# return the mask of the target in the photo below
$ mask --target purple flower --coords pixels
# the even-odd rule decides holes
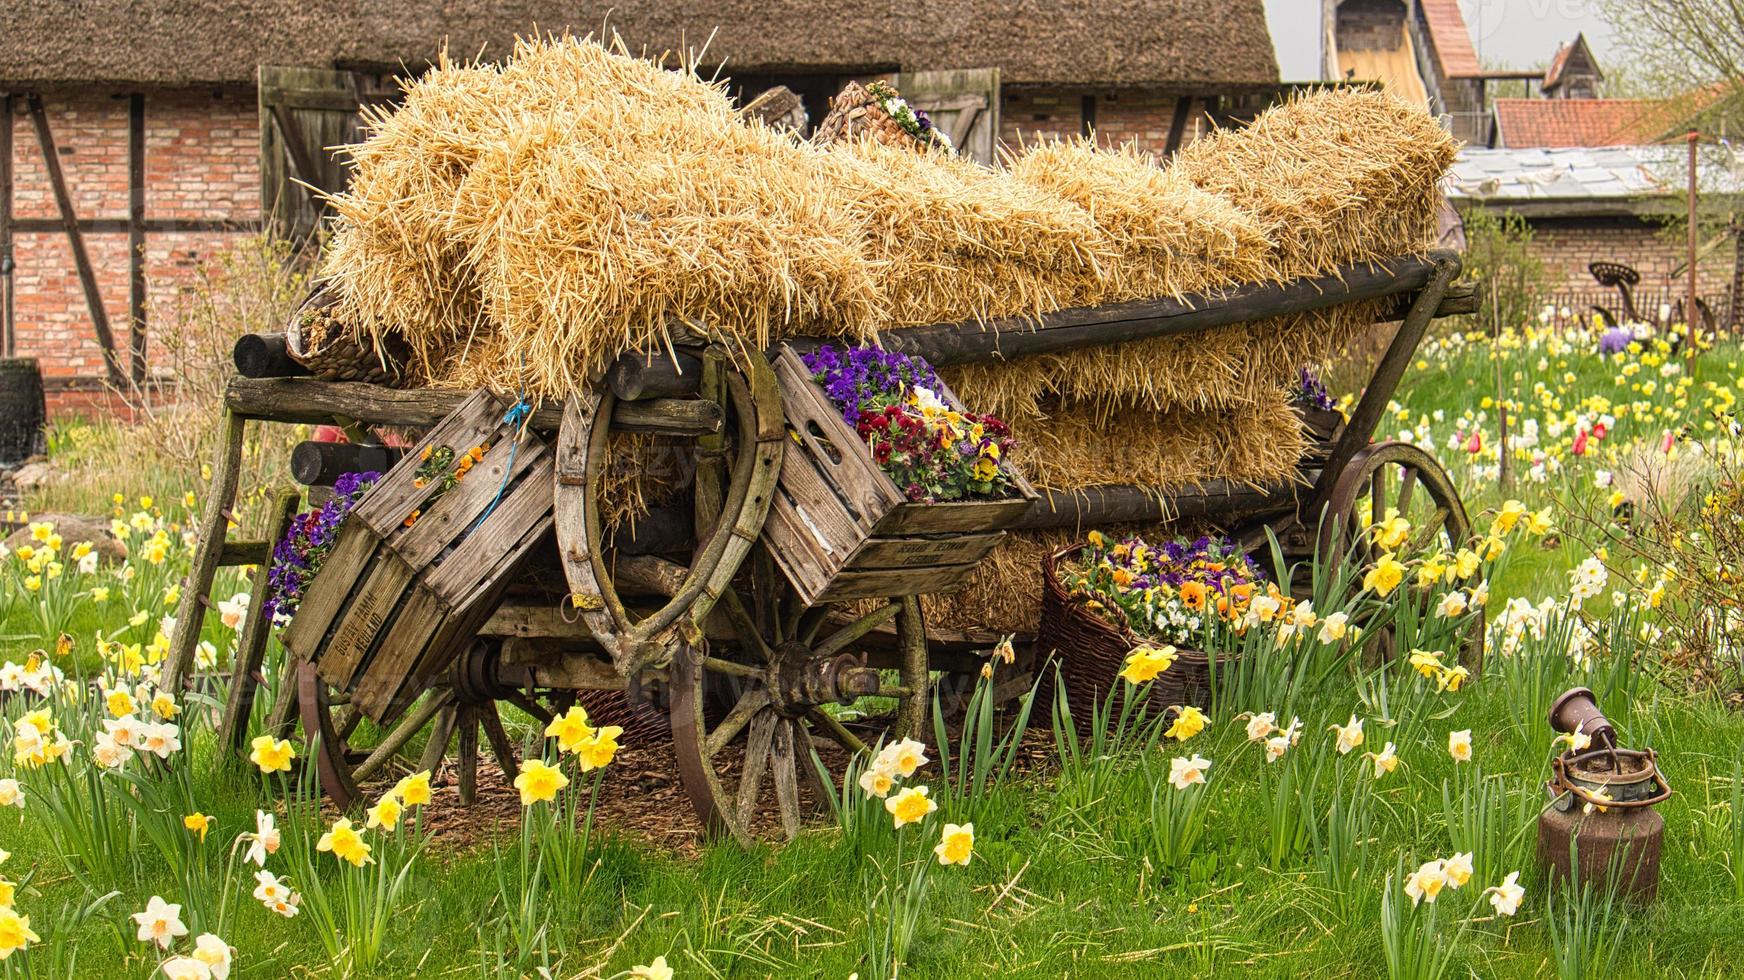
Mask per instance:
[[[378,472],[342,474],[334,483],[335,496],[318,508],[295,516],[283,539],[274,545],[272,566],[268,573],[269,594],[265,602],[265,613],[270,618],[281,612],[288,615],[294,612],[300,600],[304,586],[313,578],[331,547],[347,514],[382,475]]]
[[[1600,338],[1599,347],[1600,353],[1607,355],[1625,352],[1635,339],[1631,331],[1623,327],[1613,327],[1605,332]]]

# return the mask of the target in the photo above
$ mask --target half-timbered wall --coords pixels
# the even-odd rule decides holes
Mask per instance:
[[[252,87],[147,92],[144,96],[144,217],[153,229],[145,235],[147,362],[156,362],[163,348],[149,339],[153,322],[164,319],[194,268],[237,232],[167,230],[174,222],[258,222],[260,211],[259,144],[256,99]],[[12,120],[16,354],[41,360],[53,410],[87,400],[80,392],[102,385],[106,366],[24,97],[16,96]],[[130,210],[129,93],[87,92],[43,94],[42,100],[71,200],[121,362],[129,368],[130,283],[127,222]]]

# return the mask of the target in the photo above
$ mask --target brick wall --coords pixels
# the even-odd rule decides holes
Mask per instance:
[[[1533,221],[1535,251],[1544,261],[1548,288],[1553,297],[1562,297],[1566,305],[1581,306],[1593,302],[1615,305],[1616,293],[1599,287],[1587,268],[1592,261],[1611,261],[1628,265],[1640,273],[1641,281],[1635,290],[1641,313],[1652,318],[1663,300],[1674,303],[1683,297],[1687,288],[1683,277],[1672,278],[1671,273],[1687,256],[1687,246],[1666,236],[1660,224],[1633,217],[1542,219]],[[1727,310],[1734,252],[1727,245],[1708,253],[1699,263],[1698,295],[1718,316]]]
[[[258,127],[253,90],[210,88],[149,93],[145,101],[146,218],[257,221],[259,214]],[[57,391],[102,379],[102,356],[64,232],[16,232],[15,237],[16,353],[40,358],[50,388]],[[44,95],[45,108],[76,215],[81,219],[124,219],[128,213],[128,98],[102,91]],[[154,321],[153,310],[173,308],[175,294],[201,260],[232,237],[222,232],[178,232],[146,236],[145,263],[148,284],[147,331]],[[86,233],[85,240],[109,321],[126,364],[129,305],[127,238],[125,233]],[[14,213],[20,219],[59,217],[30,117],[21,110],[12,120],[14,145]],[[53,399],[70,407],[90,400],[68,396]],[[161,353],[161,345],[150,344],[147,351]]]
[[[1135,140],[1142,149],[1159,154],[1165,149],[1177,99],[1174,95],[1146,92],[1091,94],[1094,129],[1101,144],[1112,146]],[[1005,92],[1001,115],[1001,138],[1011,147],[1044,139],[1080,136],[1085,126],[1085,94],[1075,91],[1026,89]],[[1184,145],[1206,132],[1205,100],[1197,100],[1182,141]]]

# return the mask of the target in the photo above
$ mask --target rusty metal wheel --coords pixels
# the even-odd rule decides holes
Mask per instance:
[[[670,669],[672,738],[683,785],[710,836],[730,836],[746,844],[762,836],[769,823],[759,818],[773,810],[777,817],[773,830],[786,840],[798,834],[808,802],[816,808],[834,788],[824,785],[813,759],[815,753],[827,766],[844,761],[885,733],[920,737],[927,716],[929,689],[926,640],[917,598],[905,597],[850,612],[831,605],[807,608],[761,550],[751,577],[749,605],[735,591],[723,594],[720,607],[732,623],[737,643],[691,644],[675,655]],[[868,634],[893,621],[899,642],[895,656],[852,652]],[[861,718],[840,710],[848,704],[895,709]]]
[[[269,731],[276,737],[291,737],[296,721],[300,721],[307,760],[315,766],[322,790],[342,809],[349,809],[364,798],[359,786],[379,776],[420,771],[438,772],[451,747],[461,803],[470,805],[476,797],[478,762],[486,745],[507,775],[516,771],[516,753],[497,706],[498,700],[510,702],[538,721],[549,721],[551,714],[531,688],[514,686],[521,675],[498,664],[499,645],[481,640],[459,659],[438,685],[425,692],[395,723],[379,730],[351,708],[348,698],[323,680],[312,662],[297,669],[296,714],[290,724],[279,723]],[[405,753],[422,735],[422,751],[416,760]]]
[[[1393,511],[1411,522],[1411,538],[1399,551],[1410,555],[1426,550],[1455,551],[1471,542],[1472,525],[1458,490],[1434,456],[1416,445],[1390,440],[1366,447],[1356,454],[1334,484],[1318,530],[1318,556],[1330,567],[1336,567],[1354,551],[1363,565],[1379,557],[1375,543],[1363,530],[1382,521]],[[1484,617],[1480,614],[1468,636],[1461,660],[1475,670],[1482,664]],[[1376,639],[1390,655],[1391,633]]]

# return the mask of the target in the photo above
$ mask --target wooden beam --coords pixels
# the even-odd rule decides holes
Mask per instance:
[[[144,383],[147,373],[145,238],[144,221],[146,202],[145,169],[145,100],[143,94],[133,93],[129,99],[128,161],[129,173],[128,261],[129,275],[129,340],[131,379],[136,386]]]
[[[471,393],[432,389],[394,389],[353,382],[328,382],[302,378],[233,378],[226,384],[225,405],[242,418],[310,424],[329,424],[339,415],[365,425],[396,425],[427,428],[446,417]],[[686,436],[717,433],[723,425],[723,412],[718,404],[699,400],[654,399],[635,402],[619,402],[615,407],[611,425],[620,430]],[[562,419],[563,404],[547,401],[533,412],[532,426],[543,431],[556,431]]]
[[[14,293],[13,218],[13,150],[14,96],[8,93],[0,97],[0,357],[15,357]]]
[[[1099,485],[1071,491],[1040,490],[1041,499],[1011,527],[1015,529],[1088,528],[1117,523],[1160,522],[1185,518],[1286,513],[1294,509],[1300,487],[1288,481],[1256,488],[1213,479],[1198,486],[1174,490],[1163,496],[1147,487],[1131,485]]]
[[[1179,150],[1184,140],[1186,127],[1191,115],[1194,100],[1190,95],[1176,99],[1174,110],[1163,153],[1164,157],[1171,157]]]
[[[182,233],[244,233],[258,231],[259,221],[244,219],[181,219],[143,218],[139,224],[147,234]],[[87,234],[130,233],[134,224],[130,218],[98,218],[94,219],[77,219],[76,224],[80,231]],[[14,230],[23,233],[37,233],[58,232],[64,230],[64,222],[59,219],[35,218],[16,218],[13,224]]]
[[[295,174],[293,176],[306,185],[319,188],[321,181],[321,172],[315,157],[305,142],[286,105],[269,103],[270,113],[283,143]]]
[[[1414,292],[1424,288],[1437,261],[1458,258],[1451,252],[1437,251],[1424,258],[1398,258],[1385,267],[1363,265],[1344,268],[1340,274],[1275,283],[1244,284],[1216,294],[1190,296],[1180,300],[1162,298],[1064,310],[1035,319],[1020,317],[997,319],[982,324],[971,321],[894,329],[881,332],[880,341],[885,348],[926,357],[934,366],[1001,359],[1123,343],[1158,336],[1195,333],[1213,328],[1376,298]]]
[[[79,228],[68,188],[40,94],[29,94],[27,103],[60,215],[63,228],[67,235],[95,332],[102,351],[108,378],[118,388],[127,382],[115,346],[114,339],[89,257]]]

